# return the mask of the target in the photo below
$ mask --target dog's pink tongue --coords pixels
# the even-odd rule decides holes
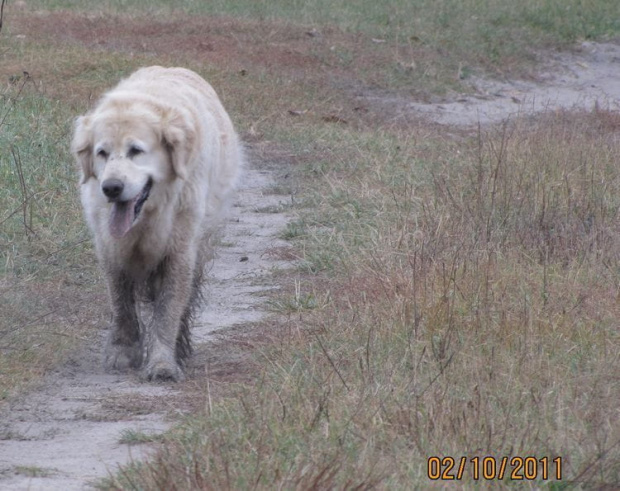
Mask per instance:
[[[122,238],[132,226],[134,219],[135,200],[132,200],[127,202],[117,202],[113,204],[110,219],[110,231],[113,237],[117,238]]]

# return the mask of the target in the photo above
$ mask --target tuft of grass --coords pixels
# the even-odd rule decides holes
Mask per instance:
[[[285,230],[280,234],[280,237],[285,240],[291,240],[303,236],[307,225],[303,221],[298,220],[292,221],[287,223]]]
[[[120,444],[132,445],[136,445],[161,442],[163,439],[163,434],[146,433],[144,431],[127,429],[122,431],[119,440]]]
[[[294,286],[295,290],[293,296],[282,296],[268,302],[268,304],[274,312],[285,313],[293,313],[324,308],[329,304],[329,292],[325,292],[320,298],[315,293],[311,292],[306,293],[301,291],[301,281],[295,279]]]

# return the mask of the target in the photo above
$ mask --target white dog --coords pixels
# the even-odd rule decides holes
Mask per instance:
[[[103,96],[92,112],[77,119],[72,147],[81,171],[81,199],[86,220],[93,234],[98,257],[107,279],[113,314],[113,324],[106,352],[106,364],[111,369],[142,368],[144,379],[182,379],[184,362],[190,353],[189,330],[192,314],[200,297],[202,273],[210,252],[210,238],[233,193],[241,171],[243,159],[241,145],[231,122],[212,87],[194,72],[181,68],[148,67],[139,70]],[[144,313],[143,303],[151,304],[150,315]]]

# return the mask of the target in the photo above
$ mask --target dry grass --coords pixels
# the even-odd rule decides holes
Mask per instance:
[[[423,479],[423,471],[409,476],[411,462],[421,464],[428,455],[536,455],[563,456],[569,478],[617,483],[620,476],[620,419],[614,408],[620,398],[618,314],[619,182],[614,162],[619,149],[617,115],[605,112],[547,115],[536,121],[519,121],[476,140],[448,158],[432,156],[433,166],[424,161],[425,171],[405,151],[395,160],[372,160],[367,167],[348,173],[340,169],[325,176],[333,192],[321,205],[333,232],[315,234],[316,248],[339,250],[336,271],[347,279],[333,282],[334,307],[309,323],[325,330],[323,345],[330,348],[333,360],[324,360],[325,380],[330,372],[336,386],[345,384],[347,398],[334,397],[333,406],[352,406],[349,392],[355,392],[359,400],[374,390],[378,394],[370,400],[372,419],[362,417],[356,432],[359,447],[372,440],[373,428],[381,421],[376,435],[410,450],[399,452],[375,446],[375,462],[389,456],[394,459],[387,472],[392,484],[406,487],[407,478]],[[334,200],[333,195],[353,197],[346,200]],[[325,386],[318,383],[316,399]],[[409,149],[415,157],[417,146]]]
[[[111,487],[174,489],[371,488],[407,489],[428,486],[426,460],[431,456],[528,456],[562,458],[563,479],[593,487],[620,482],[620,417],[616,409],[620,394],[620,337],[617,330],[618,300],[620,182],[614,164],[620,145],[616,132],[620,119],[610,112],[547,114],[536,120],[520,120],[459,144],[400,135],[398,150],[389,135],[361,134],[345,129],[332,136],[333,161],[323,166],[323,178],[305,182],[317,185],[312,207],[301,211],[306,230],[292,239],[318,274],[297,280],[280,302],[282,318],[278,343],[261,354],[263,369],[251,386],[227,386],[225,397],[209,402],[204,413],[184,425],[153,462],[124,472]],[[465,472],[465,482],[471,482],[471,471]],[[540,476],[532,485],[546,485]],[[321,259],[330,256],[328,269]],[[329,299],[318,304],[309,298]]]

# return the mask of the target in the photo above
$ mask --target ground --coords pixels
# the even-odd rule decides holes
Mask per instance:
[[[68,363],[47,377],[40,388],[5,407],[0,418],[0,487],[7,489],[82,489],[128,461],[146,456],[155,443],[139,441],[152,439],[172,425],[183,414],[193,409],[195,391],[209,392],[209,378],[240,377],[239,370],[249,370],[244,364],[244,339],[259,332],[269,315],[268,293],[279,288],[278,271],[294,265],[295,257],[288,243],[279,237],[292,217],[286,213],[292,196],[282,191],[286,164],[260,163],[257,150],[250,148],[250,160],[243,184],[214,261],[208,272],[207,304],[192,334],[198,347],[186,385],[144,384],[132,375],[105,374],[98,362],[103,341],[84,348]],[[363,109],[388,121],[426,121],[445,126],[445,131],[467,130],[522,114],[577,107],[618,109],[620,98],[620,45],[599,43],[582,43],[569,53],[548,53],[544,70],[534,79],[501,81],[472,77],[470,94],[454,94],[432,104],[409,99],[404,95],[357,87],[348,88],[353,111]],[[210,38],[192,39],[193,23],[143,26],[141,31],[100,18],[76,20],[57,14],[42,14],[29,17],[21,25],[35,36],[44,37],[54,31],[57,42],[89,42],[93,46],[119,49],[160,52],[164,49],[194,49],[195,55],[236,59],[240,71],[255,58],[267,57],[274,63],[283,64],[300,77],[316,66],[316,60],[295,46],[307,42],[308,33],[280,31],[274,39],[272,51],[221,49],[219,33],[236,27],[219,24]],[[291,117],[303,115],[304,108],[292,108]],[[331,115],[336,123],[346,121]]]

